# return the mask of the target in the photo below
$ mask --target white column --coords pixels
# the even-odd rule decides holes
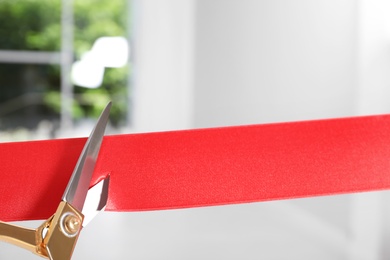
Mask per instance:
[[[143,1],[135,0],[134,5],[136,15],[135,20],[135,26],[133,50],[134,58],[133,121],[134,131],[156,131],[172,129],[183,129],[192,127],[193,57],[194,11],[194,0],[169,0],[165,1],[149,0]]]
[[[72,124],[72,113],[73,91],[73,86],[71,82],[70,77],[71,69],[73,61],[73,0],[62,0],[61,19],[61,62],[60,60],[61,69],[61,130],[67,130],[71,128]]]
[[[390,2],[385,0],[359,0],[357,8],[357,54],[356,64],[357,78],[357,111],[359,115],[377,114],[390,113],[390,108],[390,16],[388,15],[390,11]],[[384,233],[389,231],[387,221],[384,220],[384,214],[388,207],[383,199],[384,193],[355,194],[351,208],[350,231],[351,242],[348,248],[348,259],[359,260],[364,260],[387,259],[385,253],[388,241],[382,240],[388,236]]]
[[[347,250],[348,259],[353,260],[376,260],[383,259],[381,256],[381,239],[383,224],[382,225],[383,215],[383,204],[381,198],[382,193],[363,193],[361,194],[355,194],[351,204],[350,235],[349,233],[350,241]]]
[[[358,111],[360,115],[386,113],[390,112],[390,30],[390,2],[386,0],[360,0],[358,6],[357,37],[358,35],[357,56],[357,79],[359,95],[358,104]]]

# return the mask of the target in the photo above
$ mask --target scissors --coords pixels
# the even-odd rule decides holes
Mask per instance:
[[[40,256],[53,260],[67,260],[71,259],[78,237],[82,228],[86,226],[99,211],[104,210],[108,197],[109,175],[94,186],[89,189],[90,184],[104,134],[105,128],[108,121],[109,113],[111,106],[111,102],[109,102],[100,116],[83,149],[56,211],[52,216],[36,229],[31,229],[18,226],[3,222],[0,222],[0,239],[28,250]]]

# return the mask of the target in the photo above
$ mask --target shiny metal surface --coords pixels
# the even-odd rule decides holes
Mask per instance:
[[[84,215],[84,219],[82,225],[84,227],[101,211],[103,211],[106,206],[108,198],[108,190],[110,178],[109,174],[107,177],[99,182],[94,186],[89,189],[87,194],[82,213]]]
[[[111,102],[109,102],[106,107],[103,111],[98,120],[98,121],[86,143],[81,154],[62,198],[63,201],[67,202],[77,209],[82,212],[84,204],[96,162],[100,148],[103,138],[106,125],[108,121],[111,106]]]

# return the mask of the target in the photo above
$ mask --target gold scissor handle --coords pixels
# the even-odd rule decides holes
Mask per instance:
[[[28,250],[32,252],[36,252],[37,242],[36,229],[30,229],[18,226],[3,222],[0,222],[0,240],[10,243]]]
[[[10,243],[30,251],[40,256],[48,258],[52,260],[70,260],[81,229],[84,216],[66,202],[62,201],[59,205],[55,214],[36,229],[31,229],[22,227],[4,222],[0,222],[0,240]]]
[[[44,247],[42,236],[43,230],[47,228],[52,218],[49,218],[49,220],[45,221],[41,226],[35,229],[31,229],[11,224],[0,221],[0,240],[18,246],[43,257],[49,257],[46,250],[45,245]]]

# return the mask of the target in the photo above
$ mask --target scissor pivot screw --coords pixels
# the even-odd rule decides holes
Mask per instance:
[[[69,212],[62,216],[61,225],[62,231],[66,236],[71,237],[77,235],[80,230],[81,226],[81,220],[74,214]]]

